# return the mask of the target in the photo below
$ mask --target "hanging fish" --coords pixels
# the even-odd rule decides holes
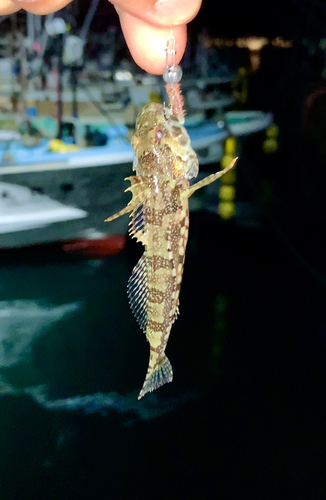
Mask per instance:
[[[132,198],[126,207],[106,220],[108,222],[130,212],[129,235],[144,245],[144,253],[133,270],[128,283],[128,292],[131,308],[150,345],[150,356],[148,370],[139,398],[165,384],[172,381],[173,376],[172,367],[165,353],[166,347],[172,326],[179,312],[179,298],[188,236],[189,218],[188,198],[197,190],[215,181],[234,166],[236,159],[224,170],[211,175],[191,186],[188,181],[198,175],[198,159],[190,144],[190,139],[186,130],[176,115],[172,114],[169,109],[158,103],[150,103],[144,107],[137,118],[135,134],[131,140],[135,155],[134,168],[136,175],[125,178],[132,184],[126,190],[132,192]]]

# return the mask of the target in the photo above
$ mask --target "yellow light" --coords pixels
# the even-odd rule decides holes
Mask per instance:
[[[274,138],[267,138],[263,143],[263,151],[267,154],[273,153],[278,150],[278,143],[276,139]]]
[[[272,125],[266,129],[266,133],[267,137],[271,138],[275,138],[278,137],[279,133],[279,129],[277,125]]]
[[[222,158],[221,162],[221,166],[223,170],[230,165],[230,164],[233,160],[235,156],[236,155],[229,154],[225,154]]]
[[[220,180],[221,184],[226,185],[231,185],[235,183],[237,178],[237,176],[235,168],[234,168],[230,170],[223,175]]]
[[[218,214],[221,218],[226,220],[232,218],[235,214],[235,203],[233,202],[225,201],[221,201],[218,206],[218,211],[217,209]]]
[[[233,159],[236,155],[236,148],[237,144],[236,143],[236,139],[233,137],[228,137],[225,142],[225,154],[228,155],[233,155]]]
[[[278,37],[274,39],[271,42],[274,47],[281,48],[292,48],[293,46],[293,41],[291,40],[285,40],[281,37]]]
[[[219,197],[221,201],[233,201],[235,197],[235,187],[231,185],[221,185],[219,191]]]
[[[247,46],[250,51],[260,51],[268,42],[268,40],[266,38],[262,37],[255,37],[251,38],[248,38],[247,41]]]

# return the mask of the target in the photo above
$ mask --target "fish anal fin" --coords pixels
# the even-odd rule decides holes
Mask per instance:
[[[215,181],[221,177],[228,171],[233,168],[235,164],[238,159],[238,157],[233,160],[229,166],[222,170],[206,177],[203,180],[199,181],[182,192],[182,196],[186,197],[190,197],[193,193],[199,189],[208,185]]]
[[[146,333],[147,321],[147,309],[148,295],[147,264],[147,260],[144,253],[134,268],[128,282],[127,291],[132,312],[143,331]]]
[[[136,241],[141,243],[145,246],[146,245],[148,245],[148,234],[141,231],[137,232],[135,232],[131,237],[136,239]]]
[[[164,353],[162,360],[158,363],[156,365],[155,369],[148,371],[142,388],[138,397],[139,400],[146,394],[155,390],[167,383],[171,382],[173,378],[173,372],[171,364],[169,360]]]

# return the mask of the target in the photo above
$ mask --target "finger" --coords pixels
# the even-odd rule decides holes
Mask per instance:
[[[0,7],[0,15],[6,15],[11,14],[19,10],[21,8],[15,4],[10,0],[1,0]]]
[[[23,9],[31,13],[39,15],[44,15],[55,12],[63,8],[73,0],[11,0],[11,3],[17,7],[16,10]],[[5,0],[3,1],[9,1]]]
[[[120,15],[120,11],[125,11],[137,18],[141,19],[146,22],[158,26],[173,26],[185,24],[189,22],[195,17],[199,10],[202,2],[202,0],[111,0]]]
[[[120,15],[120,20],[125,39],[134,60],[142,69],[152,74],[162,74],[166,64],[166,54],[165,49],[167,41],[171,33],[170,27],[156,27],[121,10]],[[176,64],[179,64],[185,50],[187,34],[185,25],[173,27],[173,34],[176,40]]]

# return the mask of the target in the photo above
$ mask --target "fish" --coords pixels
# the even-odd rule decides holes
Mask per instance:
[[[189,225],[189,197],[197,190],[215,181],[234,166],[237,158],[225,169],[209,176],[191,186],[189,180],[197,176],[199,167],[197,156],[191,145],[189,136],[183,124],[173,112],[162,104],[153,102],[144,106],[137,118],[135,132],[131,141],[134,152],[133,175],[126,178],[131,184],[125,191],[132,193],[132,198],[125,208],[105,220],[109,222],[125,214],[130,213],[129,234],[144,246],[144,252],[132,272],[127,288],[131,309],[150,345],[149,363],[144,383],[137,399],[173,380],[172,366],[165,352],[172,326],[179,313],[179,298],[183,273]]]

